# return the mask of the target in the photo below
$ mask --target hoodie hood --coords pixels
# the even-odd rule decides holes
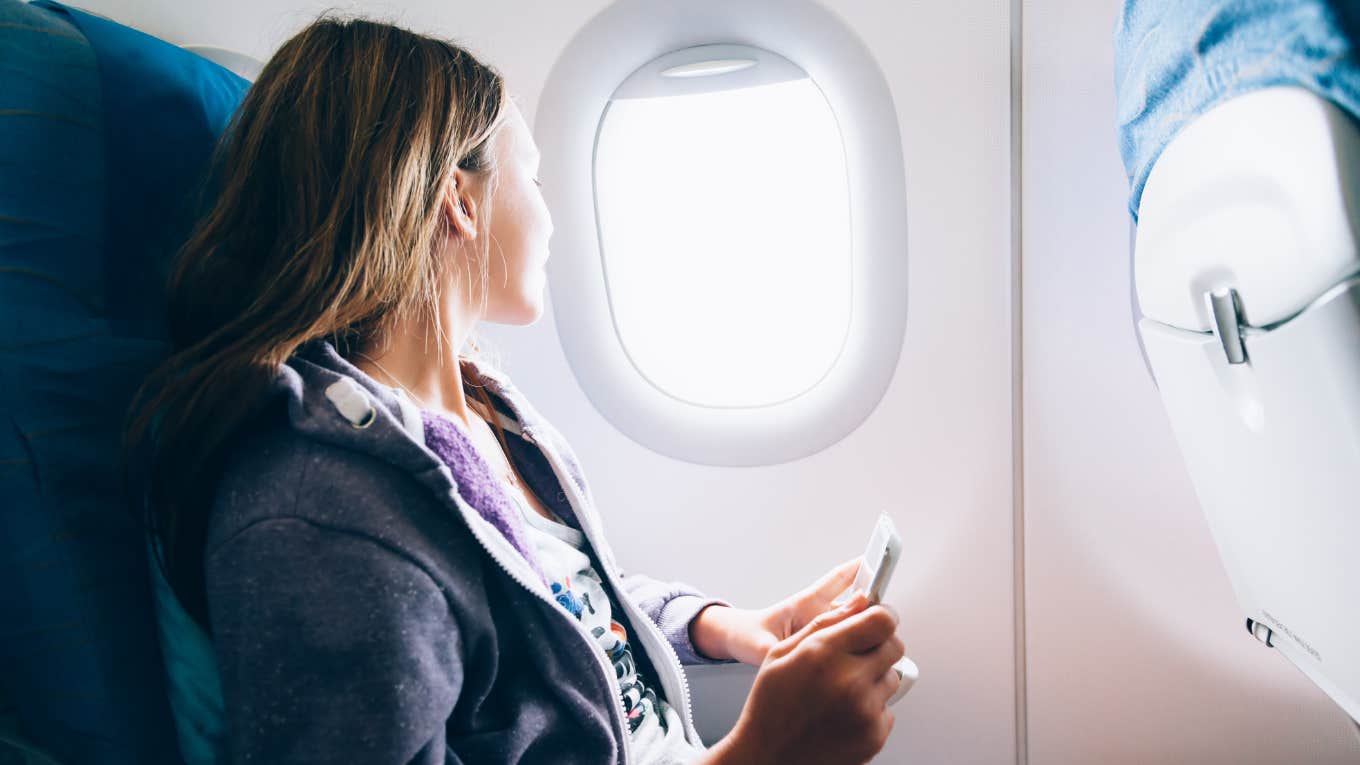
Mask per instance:
[[[288,423],[292,429],[317,441],[370,455],[413,475],[468,516],[467,509],[495,530],[497,535],[533,573],[533,578],[549,586],[532,551],[520,514],[494,471],[474,445],[465,428],[448,417],[422,410],[404,393],[380,383],[341,356],[329,339],[316,339],[303,344],[279,370],[274,391],[285,398]],[[469,357],[465,362],[490,395],[505,428],[530,445],[544,444],[560,453],[570,478],[588,499],[589,492],[577,460],[562,437],[539,415],[502,372]],[[524,476],[539,491],[548,479],[545,460],[522,466],[530,472]],[[580,523],[568,502],[553,506],[569,522]]]

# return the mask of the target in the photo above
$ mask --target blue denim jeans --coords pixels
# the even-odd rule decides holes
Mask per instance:
[[[1154,161],[1177,133],[1198,115],[1234,96],[1269,86],[1290,85],[1302,86],[1332,101],[1353,116],[1360,114],[1360,64],[1354,44],[1360,13],[1360,0],[1126,0],[1115,30],[1115,74],[1119,143],[1130,184],[1129,208],[1136,221],[1142,190]]]

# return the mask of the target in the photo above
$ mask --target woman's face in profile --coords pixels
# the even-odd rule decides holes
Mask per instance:
[[[531,133],[518,107],[511,101],[506,108],[508,112],[501,127],[492,138],[492,152],[497,169],[498,179],[491,201],[489,236],[486,247],[489,284],[486,309],[480,319],[498,323],[522,325],[535,323],[543,311],[546,276],[545,265],[549,255],[548,245],[553,226],[536,178],[540,157]]]

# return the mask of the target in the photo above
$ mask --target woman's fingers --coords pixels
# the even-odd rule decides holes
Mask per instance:
[[[836,609],[819,614],[782,643],[785,649],[791,650],[809,636],[820,631],[834,626],[862,612],[868,605],[866,596],[858,592],[854,597]]]
[[[896,634],[892,634],[876,647],[862,654],[866,662],[866,671],[874,676],[891,667],[906,654],[903,641]]]
[[[823,611],[829,606],[840,606],[840,602],[832,602],[835,597],[845,592],[853,582],[859,567],[861,557],[857,556],[838,565],[799,593],[793,598],[799,605],[800,610],[811,611],[803,615],[808,618]]]
[[[814,586],[814,591],[829,598],[835,596],[848,587],[853,581],[863,556],[857,556],[842,563],[823,576]]]
[[[870,692],[873,703],[886,706],[888,701],[897,691],[902,681],[901,675],[891,666],[879,675]]]
[[[894,635],[899,621],[892,611],[880,605],[875,605],[845,618],[826,628],[825,639],[846,653],[863,653],[877,648]],[[856,594],[855,603],[865,598],[862,594]]]

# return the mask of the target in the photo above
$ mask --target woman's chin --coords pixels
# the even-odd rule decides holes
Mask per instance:
[[[522,326],[534,325],[542,317],[545,307],[542,292],[536,295],[526,296],[516,311],[514,320],[506,323]]]
[[[538,273],[538,278],[527,280],[527,288],[524,302],[526,306],[529,317],[525,324],[527,325],[536,323],[545,311],[547,286],[546,274],[540,269]]]
[[[544,306],[541,300],[533,304],[531,310],[531,314],[527,321],[523,322],[523,326],[526,326],[536,324],[541,318],[544,311]]]
[[[519,288],[496,297],[491,302],[492,310],[482,318],[498,324],[525,326],[535,324],[541,317],[545,310],[546,300],[546,280],[541,277],[536,279],[531,276],[520,282]]]

